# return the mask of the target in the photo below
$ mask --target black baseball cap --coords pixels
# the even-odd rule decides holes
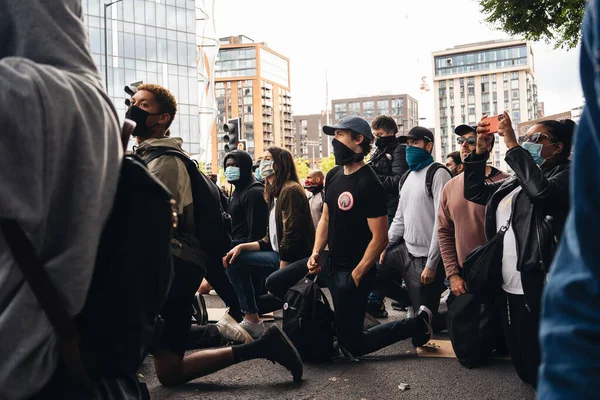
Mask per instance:
[[[423,140],[428,141],[433,143],[434,141],[434,134],[428,129],[420,126],[416,126],[410,130],[406,136],[406,139],[419,140]]]
[[[464,124],[457,126],[454,131],[455,135],[462,136],[468,133],[472,132],[476,134],[477,132],[477,126],[472,126]],[[491,140],[490,145],[493,147],[495,140],[495,135],[491,135]]]
[[[472,126],[464,124],[457,126],[454,131],[455,134],[461,136],[462,136],[467,133],[471,132],[476,133],[476,126]]]
[[[362,135],[367,139],[373,140],[373,136],[370,124],[364,119],[358,116],[348,116],[342,118],[337,124],[329,126],[323,126],[323,132],[327,135],[334,135],[335,129],[342,130],[350,130]]]

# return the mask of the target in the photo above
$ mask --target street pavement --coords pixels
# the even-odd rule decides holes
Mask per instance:
[[[150,391],[152,399],[161,400],[174,399],[224,399],[307,399],[324,400],[339,399],[373,400],[380,399],[399,399],[490,400],[535,399],[535,391],[518,378],[510,361],[494,360],[486,366],[470,370],[461,366],[455,358],[418,357],[409,339],[354,361],[342,357],[325,364],[305,364],[302,383],[294,383],[289,372],[284,368],[265,360],[254,360],[232,366],[213,374],[177,387],[163,387],[156,378],[151,357],[146,360],[140,371]],[[208,308],[225,306],[217,296],[205,296]],[[388,303],[389,318],[379,320],[383,322],[403,318],[405,313],[392,310]],[[434,339],[449,340],[445,333],[434,335]],[[275,312],[276,323],[281,325],[281,313]],[[411,388],[404,391],[399,389],[400,384],[408,384]]]

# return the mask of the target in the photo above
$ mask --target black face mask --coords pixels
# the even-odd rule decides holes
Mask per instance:
[[[395,137],[396,136],[388,136],[384,137],[378,137],[375,143],[375,145],[379,148],[387,147],[389,145],[394,141]]]
[[[333,151],[334,156],[336,165],[346,165],[362,161],[364,158],[364,154],[362,153],[357,154],[341,142],[334,138],[332,141]]]
[[[152,115],[160,115],[164,113],[158,113],[152,114],[136,106],[132,105],[128,109],[126,113],[126,118],[131,120],[135,122],[136,126],[131,136],[139,137],[145,139],[149,138],[152,134],[152,129],[161,123],[157,123],[151,126],[147,126],[146,122],[148,117]]]

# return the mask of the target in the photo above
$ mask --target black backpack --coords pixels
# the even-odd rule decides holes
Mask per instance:
[[[436,172],[440,169],[445,169],[451,177],[451,171],[444,165],[435,161],[428,170],[426,174],[426,190],[429,197],[433,200],[433,194],[432,190],[433,180]],[[402,188],[411,171],[412,170],[407,170],[401,177],[399,184],[399,188]]]
[[[447,328],[453,349],[460,364],[468,368],[474,368],[484,364],[495,349],[505,348],[499,313],[496,312],[492,303],[483,301],[479,296],[468,292],[457,297],[451,292],[447,301],[448,308],[447,321]]]
[[[192,190],[196,235],[203,251],[213,257],[221,258],[231,249],[232,231],[232,223],[230,215],[225,211],[222,200],[222,194],[219,188],[203,173],[199,170],[195,162],[188,157],[185,153],[170,147],[157,146],[149,149],[144,161],[148,164],[155,159],[164,156],[172,156],[177,157],[183,161],[190,178]]]
[[[334,344],[335,324],[334,314],[325,295],[317,284],[307,276],[301,280],[286,292],[283,308],[283,329],[294,345],[304,362],[323,362],[332,358],[335,353]]]
[[[133,376],[161,334],[162,322],[158,315],[165,301],[172,281],[173,271],[170,244],[174,224],[172,200],[168,189],[149,172],[145,164],[135,156],[128,155],[123,159],[116,195],[110,215],[102,232],[91,282],[84,306],[81,312],[72,321],[64,306],[61,296],[53,285],[36,252],[35,248],[17,222],[10,220],[0,220],[0,227],[12,252],[28,283],[57,333],[60,340],[61,358],[75,379],[89,388],[91,380],[99,378],[120,378]]]

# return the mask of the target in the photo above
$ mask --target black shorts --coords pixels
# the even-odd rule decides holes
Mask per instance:
[[[182,357],[185,353],[188,340],[188,336],[191,326],[191,317],[193,313],[192,304],[196,293],[205,275],[206,268],[189,262],[177,257],[173,257],[174,265],[174,278],[168,295],[162,310],[161,315],[164,320],[164,329],[160,341],[159,349],[164,349]]]

